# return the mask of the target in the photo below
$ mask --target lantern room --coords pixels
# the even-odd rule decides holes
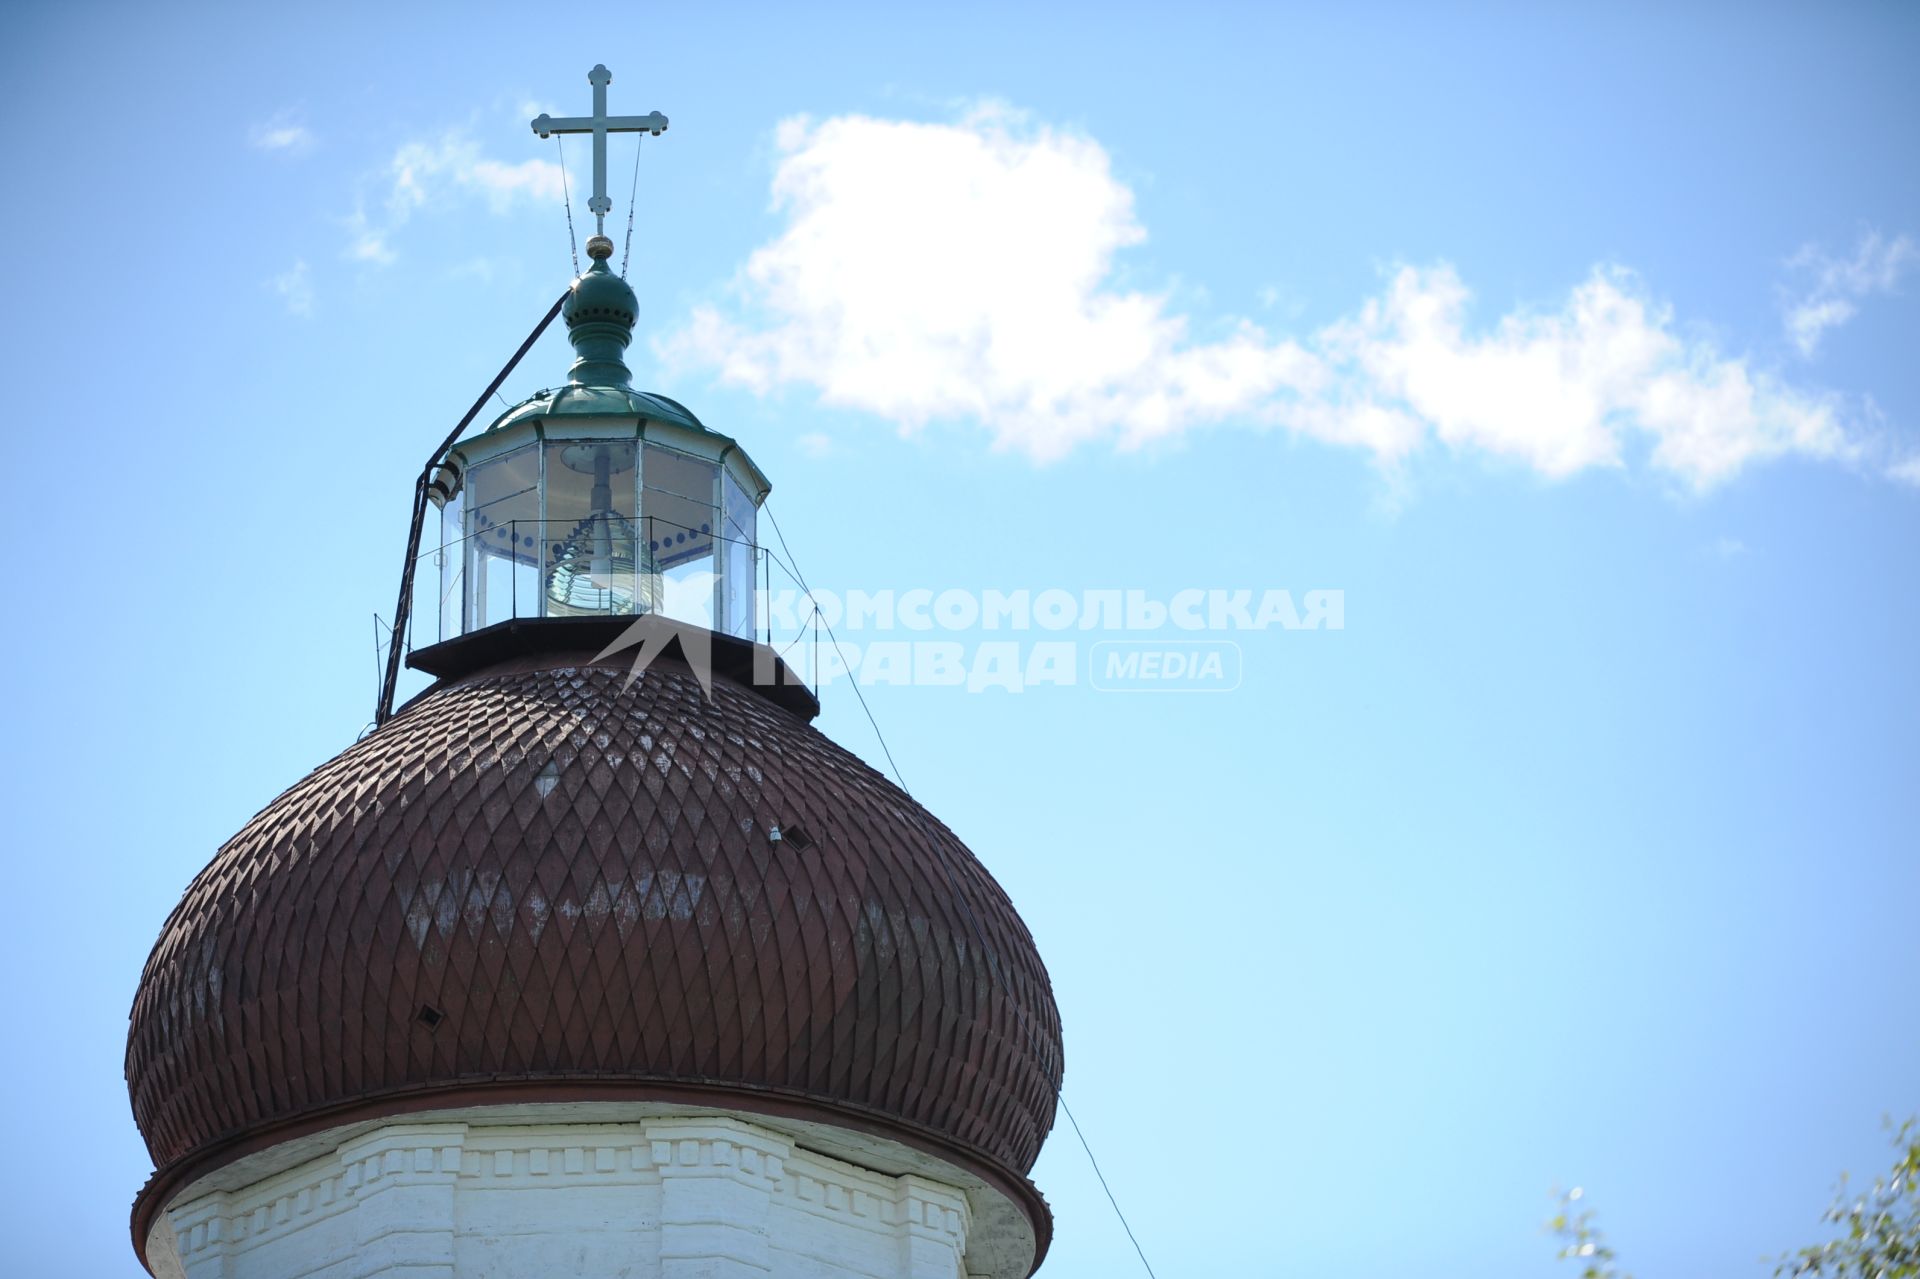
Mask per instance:
[[[635,305],[631,289],[598,258],[575,283],[563,309],[576,356],[567,386],[535,394],[480,433],[451,447],[428,492],[438,512],[438,538],[429,512],[414,577],[413,645],[440,643],[504,622],[535,618],[659,614],[751,641],[756,634],[757,513],[771,486],[743,449],[669,397],[631,390],[622,356],[631,336]]]
[[[488,433],[453,448],[434,485],[440,508],[438,545],[424,554],[415,576],[417,590],[438,592],[432,604],[416,599],[415,643],[444,641],[504,621],[543,617],[614,616],[658,613],[749,640],[755,635],[757,556],[756,515],[769,486],[742,449],[726,437],[707,431],[672,400],[632,392],[621,416],[568,413],[570,387],[523,405]]]

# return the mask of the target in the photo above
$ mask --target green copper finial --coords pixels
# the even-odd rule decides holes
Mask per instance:
[[[588,240],[587,251],[594,264],[573,282],[562,312],[576,356],[568,374],[572,384],[623,387],[630,383],[630,373],[622,358],[631,340],[637,316],[637,298],[626,282],[607,268],[614,247],[610,239],[596,235]]]

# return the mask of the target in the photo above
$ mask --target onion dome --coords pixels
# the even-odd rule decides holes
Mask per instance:
[[[612,273],[607,264],[614,246],[605,236],[590,237],[587,249],[593,265],[573,281],[561,311],[577,356],[569,371],[570,382],[581,385],[626,386],[631,375],[624,363],[624,353],[630,342],[639,311],[636,295],[624,279]]]
[[[720,1107],[853,1129],[931,1154],[995,1185],[1024,1210],[1044,1252],[1048,1212],[1026,1177],[1052,1124],[1062,1059],[1059,1017],[1036,945],[1002,889],[946,827],[886,779],[810,726],[814,703],[803,690],[757,688],[727,672],[756,646],[719,635],[712,688],[675,656],[656,658],[636,680],[616,657],[597,665],[598,621],[543,621],[545,641],[475,655],[383,725],[284,792],[227,842],[186,891],[150,956],[133,1004],[125,1070],[136,1120],[159,1170],[135,1210],[149,1215],[182,1185],[255,1149],[343,1124],[445,1107],[553,1101],[645,1101]]]

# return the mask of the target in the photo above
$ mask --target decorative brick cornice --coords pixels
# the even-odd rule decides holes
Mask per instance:
[[[740,1121],[703,1117],[647,1122],[644,1127],[653,1166],[662,1178],[692,1176],[723,1176],[739,1180],[765,1181],[769,1190],[782,1181],[785,1162],[794,1150],[791,1143],[768,1131]]]
[[[212,1190],[167,1211],[182,1279],[253,1279],[307,1267],[318,1256],[352,1256],[352,1275],[379,1276],[393,1267],[454,1277],[460,1239],[485,1232],[484,1217],[468,1217],[459,1206],[461,1196],[577,1188],[591,1197],[596,1186],[624,1194],[657,1195],[657,1206],[632,1218],[632,1239],[654,1239],[661,1279],[708,1274],[752,1279],[803,1255],[832,1270],[854,1255],[869,1259],[846,1273],[890,1279],[951,1279],[963,1264],[973,1220],[966,1192],[920,1175],[882,1173],[794,1145],[793,1139],[744,1120],[710,1114],[616,1122],[391,1124],[348,1138],[327,1154],[265,1176],[252,1184]],[[570,1236],[564,1213],[553,1221],[556,1236]]]

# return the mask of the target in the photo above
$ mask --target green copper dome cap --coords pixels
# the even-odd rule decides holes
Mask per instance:
[[[607,267],[614,246],[611,240],[598,234],[586,242],[593,266],[572,282],[561,309],[576,354],[566,386],[538,392],[505,412],[485,429],[488,434],[529,422],[555,422],[562,419],[635,417],[680,426],[721,439],[684,406],[667,396],[634,390],[623,356],[630,344],[637,315],[637,299],[632,289]]]
[[[637,297],[627,283],[608,269],[607,261],[613,249],[612,242],[604,236],[593,236],[586,247],[594,264],[574,281],[561,311],[577,356],[569,371],[569,380],[576,385],[626,387],[632,378],[622,356],[630,344],[637,315]]]

